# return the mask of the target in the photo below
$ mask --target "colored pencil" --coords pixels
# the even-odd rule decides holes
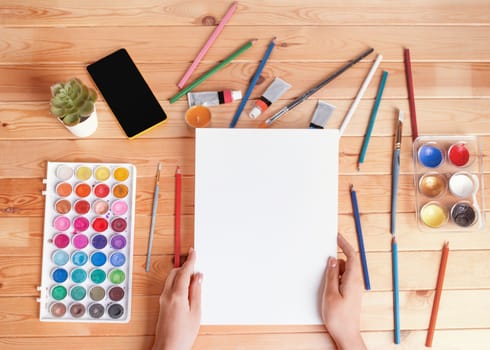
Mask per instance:
[[[187,81],[209,49],[215,41],[223,29],[226,24],[230,19],[235,11],[237,7],[238,2],[236,1],[231,5],[222,19],[202,48],[177,85],[179,88],[183,88],[183,87]]]
[[[449,251],[449,242],[445,242],[443,247],[440,264],[435,294],[431,315],[427,336],[425,345],[431,348],[433,339],[436,323],[443,286]]]
[[[285,114],[303,102],[309,97],[343,73],[354,65],[373,52],[374,48],[370,48],[335,72],[304,93],[293,101],[284,107],[275,114],[269,118],[264,121],[260,126],[262,128],[268,127],[277,120]]]
[[[404,50],[404,55],[405,71],[408,94],[410,113],[411,122],[412,136],[412,140],[415,140],[418,136],[418,129],[416,117],[415,101],[413,83],[412,71],[411,66],[410,51],[407,47]]]
[[[400,168],[400,157],[402,136],[402,132],[404,116],[404,114],[400,109],[398,117],[397,128],[394,147],[392,163],[392,178],[391,213],[391,221],[390,232],[395,235],[396,225],[396,216],[397,198],[398,184]]]
[[[363,237],[361,225],[357,199],[356,192],[352,184],[350,188],[352,206],[353,208],[353,213],[355,221],[356,229],[358,240],[359,249],[363,271],[364,283],[366,291],[371,289],[370,284],[368,268],[365,250]]]
[[[375,72],[379,65],[383,57],[382,55],[378,54],[378,55],[362,84],[356,96],[347,113],[339,130],[339,135],[342,136],[349,122],[356,110],[367,88],[373,77]]]
[[[155,179],[155,184],[153,200],[152,211],[150,230],[148,245],[147,253],[146,268],[147,273],[150,269],[150,265],[152,249],[152,244],[153,240],[155,223],[156,219],[158,203],[159,191],[160,170],[161,168],[160,163],[158,163],[157,168]]]
[[[208,71],[195,80],[190,84],[181,90],[169,100],[171,104],[175,102],[187,93],[199,85],[204,81],[227,65],[234,59],[239,56],[252,47],[253,43],[257,39],[254,39],[249,41],[234,52],[222,61],[217,64],[212,68]]]
[[[393,290],[393,301],[394,323],[394,340],[395,344],[400,344],[400,317],[399,294],[398,271],[398,252],[396,238],[393,234],[392,239],[392,268]]]
[[[275,36],[269,44],[267,49],[249,85],[247,90],[240,103],[230,124],[230,129],[235,127],[246,104],[260,76],[273,49],[275,45]]]
[[[175,175],[175,233],[174,240],[175,238],[174,247],[174,267],[180,267],[180,239],[181,209],[182,175],[180,167],[177,167]]]
[[[376,118],[379,107],[385,86],[388,75],[388,71],[383,71],[382,77],[379,85],[375,101],[366,132],[363,143],[358,162],[357,170],[360,171],[360,164],[363,163],[366,155],[370,139]]]

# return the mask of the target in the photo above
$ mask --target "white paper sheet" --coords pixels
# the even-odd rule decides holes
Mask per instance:
[[[196,129],[195,223],[195,248],[197,252],[197,270],[204,273],[202,289],[202,324],[256,325],[321,324],[320,301],[325,267],[329,256],[336,256],[338,197],[338,130],[289,129]]]

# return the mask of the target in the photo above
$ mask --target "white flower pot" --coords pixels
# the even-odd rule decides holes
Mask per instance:
[[[76,136],[81,137],[86,137],[91,135],[96,131],[98,124],[98,119],[95,107],[94,105],[94,110],[90,116],[86,119],[78,124],[74,126],[70,126],[66,125],[60,120],[60,121],[70,132]]]

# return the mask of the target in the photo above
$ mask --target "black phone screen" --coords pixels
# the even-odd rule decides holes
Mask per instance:
[[[93,80],[102,94],[128,138],[133,138],[154,127],[163,123],[167,120],[167,116],[126,50],[120,49],[89,65],[87,69]]]

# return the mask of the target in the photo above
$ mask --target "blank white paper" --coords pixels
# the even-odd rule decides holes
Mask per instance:
[[[336,256],[338,197],[338,130],[298,129],[201,129],[196,129],[195,201],[195,247],[197,254],[196,270],[204,274],[202,289],[202,325],[265,325],[322,324],[320,306],[325,267],[329,256]]]

